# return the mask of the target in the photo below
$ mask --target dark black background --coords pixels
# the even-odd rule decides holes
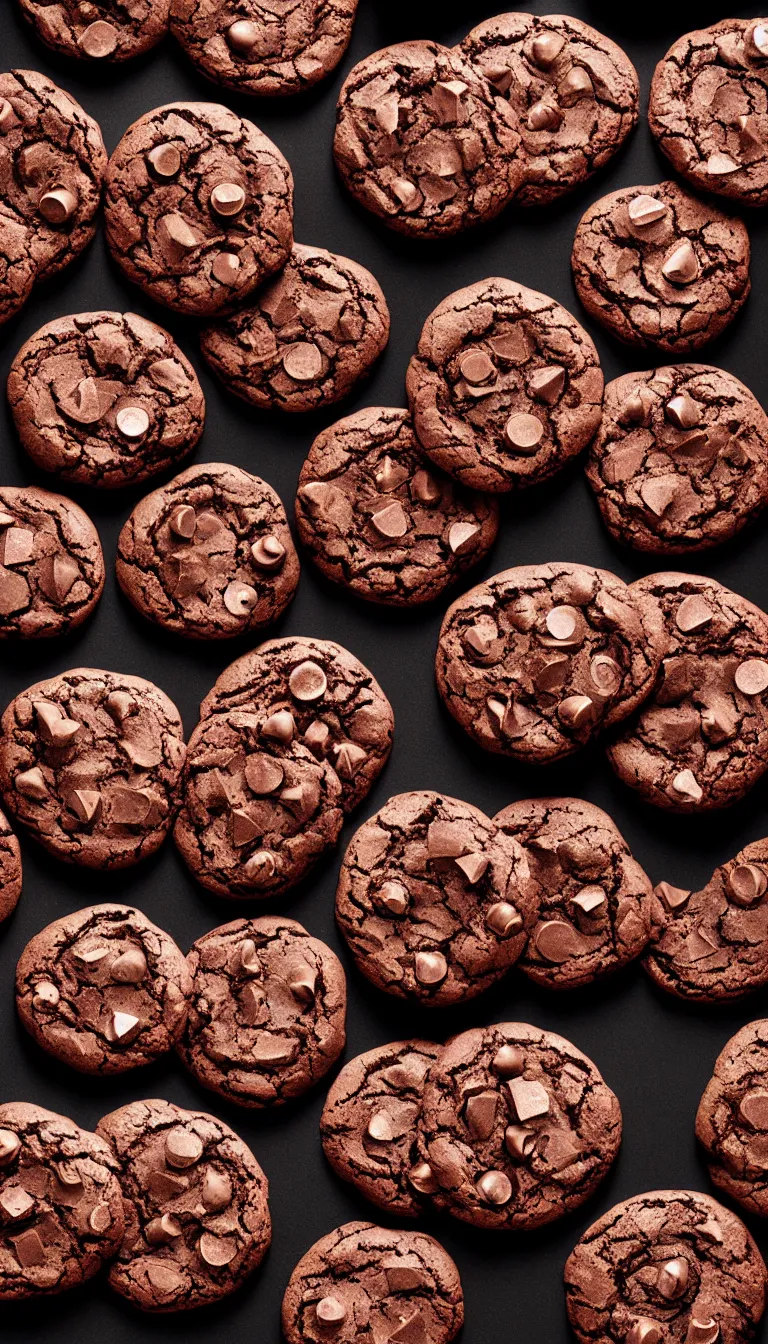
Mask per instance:
[[[607,378],[652,363],[621,348],[580,313],[570,278],[569,257],[574,227],[588,203],[620,186],[653,184],[669,174],[643,122],[652,67],[686,25],[685,7],[670,3],[570,3],[567,11],[603,30],[624,46],[640,71],[643,109],[640,128],[606,173],[546,212],[508,212],[491,226],[440,245],[400,239],[353,205],[334,176],[331,147],[335,100],[343,75],[363,56],[391,42],[420,37],[453,43],[497,7],[468,0],[362,0],[351,49],[335,75],[312,94],[293,100],[246,100],[203,81],[169,40],[143,60],[98,70],[52,57],[24,27],[11,0],[0,0],[2,65],[42,70],[72,93],[100,123],[109,151],[132,120],[162,102],[191,98],[223,101],[258,123],[286,153],[296,178],[296,238],[354,257],[375,272],[393,313],[391,343],[373,378],[338,414],[369,404],[403,405],[405,368],[427,313],[450,291],[491,274],[504,275],[552,295],[581,317],[596,339]],[[348,1055],[416,1032],[441,1039],[470,1025],[515,1018],[562,1032],[593,1058],[620,1097],[625,1119],[623,1151],[605,1185],[577,1215],[529,1235],[481,1233],[448,1220],[429,1226],[459,1263],[466,1294],[465,1344],[558,1344],[569,1339],[562,1298],[561,1266],[580,1233],[609,1205],[636,1192],[663,1187],[710,1188],[693,1136],[694,1112],[716,1054],[735,1029],[766,1011],[763,994],[723,1009],[689,1008],[658,993],[637,966],[592,989],[561,995],[538,990],[516,975],[465,1009],[420,1013],[376,992],[354,972],[332,918],[338,854],[279,906],[337,949],[347,965],[350,994]],[[98,900],[115,899],[138,905],[184,947],[219,922],[275,907],[230,903],[208,895],[192,881],[169,842],[153,860],[109,877],[56,863],[24,839],[24,893],[18,912],[0,933],[0,1100],[29,1099],[94,1127],[102,1113],[136,1098],[162,1096],[186,1107],[216,1110],[250,1144],[270,1179],[275,1242],[264,1267],[239,1294],[213,1309],[161,1318],[143,1317],[97,1282],[55,1301],[1,1308],[0,1333],[11,1344],[34,1337],[66,1344],[97,1338],[109,1344],[222,1337],[277,1344],[281,1296],[293,1265],[314,1240],[349,1219],[380,1216],[324,1165],[317,1128],[325,1088],[269,1116],[228,1107],[192,1083],[174,1059],[107,1081],[87,1079],[56,1064],[24,1036],[14,1017],[12,973],[25,941],[51,920]],[[653,879],[694,887],[745,843],[764,835],[768,779],[739,807],[700,819],[655,813],[617,783],[597,750],[538,773],[475,751],[441,710],[432,681],[434,647],[444,606],[394,613],[361,604],[324,584],[306,563],[297,598],[278,631],[337,638],[374,671],[395,706],[396,744],[389,766],[342,839],[396,791],[433,787],[466,799],[492,813],[513,799],[539,793],[582,795],[611,812]],[[197,353],[195,324],[152,305],[110,264],[101,235],[89,251],[0,332],[0,379],[23,341],[54,316],[98,308],[133,309],[168,326],[197,365],[208,401],[207,426],[194,461],[231,461],[268,479],[290,510],[296,478],[312,436],[334,417],[263,416],[226,395]],[[244,649],[231,641],[199,646],[157,633],[123,601],[111,572],[117,534],[137,495],[76,492],[98,525],[109,570],[104,600],[85,630],[63,641],[0,647],[0,704],[43,676],[81,665],[138,673],[155,681],[176,700],[191,731],[200,700],[222,667]],[[546,487],[505,500],[502,532],[485,574],[520,563],[566,560],[603,565],[629,580],[658,566],[618,550],[605,534],[578,464]],[[699,356],[738,375],[768,404],[765,302],[768,291],[766,215],[751,211],[753,295],[729,332]],[[746,537],[701,558],[699,569],[768,607],[768,538],[762,521]],[[20,449],[5,405],[0,410],[0,480],[11,485],[42,480]],[[695,17],[701,26],[724,17],[724,11],[702,2]],[[768,1235],[753,1218],[751,1228],[768,1254]]]

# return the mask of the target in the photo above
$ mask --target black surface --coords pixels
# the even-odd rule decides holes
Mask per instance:
[[[766,1011],[763,994],[721,1010],[690,1009],[656,992],[637,966],[591,990],[559,995],[537,990],[516,975],[465,1009],[420,1013],[376,992],[354,973],[333,924],[337,856],[279,906],[341,952],[349,971],[350,1005],[348,1055],[414,1032],[440,1039],[471,1025],[515,1018],[562,1032],[594,1059],[620,1098],[626,1122],[622,1152],[609,1180],[576,1216],[530,1235],[479,1233],[446,1219],[429,1226],[459,1263],[466,1294],[465,1344],[557,1344],[570,1338],[563,1307],[561,1265],[583,1229],[615,1200],[658,1186],[710,1189],[693,1137],[694,1112],[717,1052],[737,1028]],[[392,308],[392,340],[374,378],[339,413],[370,404],[403,404],[405,367],[427,313],[451,290],[494,273],[504,275],[555,296],[584,320],[597,341],[607,378],[653,363],[626,352],[581,314],[570,280],[569,255],[575,224],[590,201],[620,186],[651,184],[669,175],[643,123],[621,156],[585,189],[544,212],[508,212],[490,227],[441,245],[398,239],[353,205],[333,175],[331,144],[335,99],[343,74],[361,57],[390,42],[419,37],[454,43],[475,23],[495,12],[494,5],[442,0],[442,28],[416,2],[363,0],[350,52],[333,78],[314,93],[298,100],[245,100],[203,81],[170,41],[144,59],[121,68],[96,71],[54,59],[21,24],[11,0],[0,0],[3,64],[42,70],[71,91],[100,122],[110,152],[130,121],[162,102],[192,98],[224,101],[258,123],[286,153],[296,177],[296,237],[361,260],[377,275]],[[324,1088],[270,1116],[227,1107],[194,1085],[174,1059],[109,1081],[83,1079],[37,1050],[15,1021],[12,988],[15,963],[27,940],[50,920],[98,900],[117,899],[136,904],[186,947],[203,932],[243,912],[276,908],[215,900],[192,882],[170,843],[153,860],[109,878],[56,863],[24,839],[24,893],[17,914],[0,933],[0,1098],[32,1100],[93,1127],[104,1112],[136,1098],[161,1096],[188,1107],[214,1110],[249,1142],[270,1178],[275,1242],[264,1267],[238,1295],[213,1309],[156,1319],[139,1315],[98,1282],[53,1302],[0,1309],[0,1334],[10,1344],[30,1338],[72,1344],[98,1338],[105,1344],[222,1338],[278,1344],[280,1299],[292,1267],[313,1241],[344,1221],[377,1215],[324,1165],[317,1132]],[[390,613],[345,598],[305,566],[297,599],[277,632],[334,637],[372,668],[395,705],[396,745],[389,767],[343,837],[395,792],[424,787],[444,790],[493,812],[514,798],[541,793],[579,793],[611,812],[653,879],[698,886],[741,845],[764,834],[768,779],[742,804],[726,814],[682,819],[648,809],[616,782],[598,751],[538,773],[474,751],[439,707],[431,673],[435,642],[445,602],[412,614]],[[152,305],[116,271],[100,237],[84,258],[36,295],[21,316],[0,331],[1,382],[21,342],[55,316],[101,307],[137,310],[174,332],[201,374],[208,405],[207,427],[194,461],[227,460],[265,476],[290,508],[297,475],[312,436],[335,416],[263,417],[225,394],[197,353],[194,324]],[[83,664],[151,677],[176,700],[191,731],[200,700],[218,673],[243,648],[230,641],[198,646],[158,634],[121,598],[111,570],[118,531],[138,494],[71,491],[98,523],[109,567],[106,594],[94,620],[69,640],[0,648],[0,704],[40,677]],[[618,550],[607,537],[578,465],[544,488],[506,501],[501,538],[484,571],[475,571],[464,586],[515,563],[582,560],[633,578],[658,567]],[[729,333],[699,355],[741,377],[765,405],[768,399],[764,305],[768,290],[766,214],[751,212],[753,295]],[[674,5],[574,4],[567,11],[599,27],[624,46],[640,71],[644,109],[653,66],[683,29],[685,9]],[[748,535],[700,560],[699,569],[768,607],[768,538],[762,521]],[[0,439],[0,479],[10,485],[43,480],[20,450],[8,415]],[[704,2],[696,15],[701,25],[725,16]],[[768,1254],[768,1233],[752,1218],[749,1224]]]

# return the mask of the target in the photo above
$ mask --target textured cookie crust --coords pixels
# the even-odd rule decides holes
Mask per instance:
[[[19,636],[26,639],[58,636],[73,630],[91,615],[101,597],[105,575],[102,548],[95,526],[79,506],[64,497],[36,487],[0,487],[0,640]]]
[[[622,49],[594,28],[574,18],[557,14],[542,16],[524,13],[509,13],[490,18],[473,29],[459,47],[466,61],[477,68],[499,94],[507,98],[518,120],[521,139],[520,153],[525,165],[525,182],[515,198],[518,205],[542,205],[556,199],[583,183],[615,155],[635,125],[638,117],[639,83],[636,70]]]
[[[704,29],[687,33],[677,40],[658,64],[652,81],[648,112],[650,128],[660,148],[675,168],[700,190],[717,193],[746,205],[764,205],[768,200],[768,165],[765,154],[768,101],[768,30],[765,19],[730,18]]]
[[[4,814],[0,811],[0,921],[5,920],[14,910],[21,895],[22,885],[22,865],[20,847]]]
[[[353,1185],[365,1198],[399,1218],[420,1216],[428,1202],[419,1191],[417,1128],[426,1071],[439,1055],[440,1046],[424,1040],[409,1040],[378,1047],[352,1059],[344,1066],[329,1090],[319,1123],[324,1154],[338,1176]]]
[[[439,1243],[423,1233],[385,1229],[363,1221],[344,1224],[314,1244],[294,1269],[283,1300],[282,1327],[288,1344],[326,1344],[330,1337],[339,1344],[379,1344],[385,1340],[405,1344],[450,1344],[464,1323],[463,1293],[457,1267]]]
[[[0,721],[0,785],[8,810],[55,858],[104,870],[128,866],[153,853],[162,842],[172,822],[178,799],[177,792],[185,751],[181,719],[175,706],[159,688],[139,677],[86,668],[73,670],[37,683],[11,700]]]
[[[8,397],[16,427],[25,449],[40,468],[54,473],[62,480],[109,489],[140,482],[179,463],[194,447],[202,432],[205,414],[204,396],[193,367],[166,330],[134,314],[102,311],[59,318],[39,329],[18,351],[8,376]]]
[[[129,127],[110,158],[106,177],[105,223],[108,244],[117,263],[148,296],[176,310],[198,316],[214,316],[235,306],[288,261],[292,245],[293,183],[290,169],[280,150],[256,127],[219,103],[187,102],[164,105],[144,115]]]
[[[394,796],[356,831],[342,862],[336,898],[336,917],[360,971],[382,991],[432,1006],[443,1006],[472,998],[498,980],[521,955],[537,910],[527,860],[521,847],[503,834],[479,809],[458,800],[428,791],[417,791]]]
[[[276,1106],[304,1093],[328,1071],[345,1045],[346,983],[341,964],[332,950],[291,919],[267,917],[255,920],[238,920],[215,929],[194,943],[187,958],[193,981],[192,1005],[186,1029],[177,1047],[180,1057],[200,1083],[236,1105],[261,1108]]]
[[[185,957],[171,938],[134,908],[105,903],[57,919],[29,941],[19,960],[16,972],[16,1006],[23,1025],[41,1047],[66,1064],[85,1073],[105,1075],[120,1073],[149,1062],[170,1050],[183,1028],[193,988]]]
[[[662,625],[654,602],[645,602],[613,574],[582,565],[555,563],[507,569],[457,599],[445,614],[438,642],[436,672],[438,689],[450,713],[473,740],[487,750],[528,761],[547,762],[566,756],[596,737],[600,731],[628,716],[647,696],[653,687],[662,651]]]
[[[691,1191],[663,1190],[638,1195],[613,1207],[583,1234],[565,1265],[566,1306],[570,1323],[580,1344],[615,1344],[652,1338],[681,1340],[719,1339],[730,1344],[747,1344],[764,1311],[766,1268],[754,1240],[740,1219],[709,1196]]]
[[[281,96],[302,92],[326,77],[337,65],[350,42],[358,0],[296,0],[290,4],[261,4],[259,0],[171,0],[171,31],[199,71],[215,82],[248,95]]]
[[[103,1117],[96,1130],[116,1152],[125,1202],[126,1226],[122,1245],[109,1273],[110,1287],[138,1307],[148,1311],[178,1311],[212,1303],[234,1291],[259,1266],[272,1240],[267,1179],[250,1150],[225,1123],[208,1114],[183,1110],[164,1100],[135,1101]]]
[[[655,605],[663,620],[663,654],[658,684],[638,715],[608,748],[608,760],[624,783],[638,790],[645,801],[670,810],[689,812],[730,806],[744,796],[768,768],[768,616],[753,604],[709,578],[668,572],[650,575],[632,584],[630,591],[638,603]]]
[[[564,989],[584,985],[629,963],[642,952],[650,938],[652,882],[631,854],[626,842],[610,816],[592,804],[575,798],[542,798],[515,802],[498,813],[493,822],[524,847],[536,889],[538,916],[519,966],[532,980],[551,988]]]
[[[384,293],[371,273],[354,261],[322,249],[295,244],[286,268],[259,293],[257,303],[210,327],[201,333],[201,350],[214,372],[231,392],[262,409],[305,412],[343,400],[370,369],[387,344],[391,324]]]
[[[733,537],[768,504],[768,418],[753,394],[729,372],[706,365],[683,364],[623,375],[606,386],[602,423],[592,444],[586,470],[605,523],[614,538],[633,549],[660,554],[680,554],[708,549]]]
[[[138,503],[120,533],[116,563],[117,578],[125,595],[144,616],[165,628],[187,637],[210,640],[257,632],[277,620],[294,596],[299,578],[299,563],[282,503],[273,489],[265,481],[239,468],[220,462],[191,467]]]
[[[587,311],[621,341],[635,346],[658,349],[679,357],[696,350],[720,334],[734,318],[750,293],[750,241],[744,222],[693,196],[673,181],[650,186],[625,188],[607,195],[588,208],[577,226],[572,253],[573,276],[577,292]]]
[[[229,665],[220,676],[199,709],[202,720],[219,710],[248,709],[263,719],[273,742],[299,741],[321,759],[331,762],[341,783],[341,806],[348,812],[363,800],[388,760],[392,745],[394,725],[392,707],[374,676],[348,651],[334,641],[295,636],[268,641]]]
[[[0,1142],[2,1146],[2,1169],[0,1173],[0,1206],[4,1212],[0,1238],[0,1301],[23,1300],[66,1291],[90,1279],[119,1248],[124,1232],[123,1199],[117,1177],[117,1164],[107,1144],[98,1136],[80,1128],[73,1121],[32,1104],[18,1102],[0,1104]]]
[[[494,500],[462,488],[426,460],[415,437],[408,412],[394,408],[368,407],[329,426],[314,440],[298,479],[296,518],[300,539],[323,574],[367,600],[397,607],[433,600],[472,566],[484,559],[496,538],[499,524],[498,507]]]
[[[37,275],[37,268],[31,251],[29,227],[6,202],[0,198],[0,326],[22,309],[31,294]]]
[[[566,1039],[527,1024],[504,1023],[463,1032],[449,1041],[430,1070],[425,1083],[420,1123],[422,1153],[437,1186],[434,1201],[454,1216],[477,1227],[503,1229],[536,1227],[561,1217],[584,1202],[607,1174],[620,1146],[622,1124],[619,1103],[592,1062]]]
[[[732,1037],[716,1060],[713,1074],[701,1099],[696,1116],[696,1134],[707,1155],[710,1177],[718,1188],[753,1214],[764,1217],[768,1214],[768,1174],[766,1167],[768,1116],[768,1092],[765,1085],[768,1072],[768,1021],[763,1019],[750,1023]]]
[[[128,3],[115,4],[113,0],[89,0],[85,5],[79,0],[19,0],[21,12],[30,22],[41,40],[57,54],[98,63],[124,61],[144,53],[156,45],[168,31],[170,0],[132,0]]]
[[[480,74],[467,64],[459,52],[432,42],[412,41],[387,47],[359,62],[346,78],[339,95],[334,150],[336,165],[346,186],[357,201],[398,232],[429,238],[449,235],[494,217],[504,208],[522,182],[524,166],[518,154],[520,140],[514,114]]]

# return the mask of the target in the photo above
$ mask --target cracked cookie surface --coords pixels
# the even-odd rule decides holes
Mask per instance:
[[[638,74],[624,51],[600,32],[572,16],[511,13],[490,18],[473,29],[459,46],[463,55],[508,102],[516,115],[521,138],[520,154],[525,164],[525,180],[515,199],[516,205],[542,205],[554,200],[583,183],[615,155],[637,122],[639,94]]]
[[[13,210],[0,199],[0,325],[8,321],[22,309],[31,295],[37,275],[37,268],[30,249],[30,236],[27,224],[21,220]]]
[[[176,1311],[199,1307],[223,1298],[239,1287],[261,1262],[272,1240],[267,1179],[250,1150],[224,1122],[208,1114],[184,1110],[164,1100],[135,1101],[101,1118],[96,1132],[111,1145],[117,1157],[125,1204],[126,1225],[124,1239],[109,1273],[109,1286],[135,1305],[146,1311]]]
[[[611,573],[583,565],[553,563],[509,569],[487,580],[456,600],[446,613],[438,640],[436,671],[438,689],[449,712],[474,742],[487,750],[534,762],[554,761],[580,748],[609,726],[625,718],[650,694],[659,668],[663,635],[657,610]]]
[[[19,844],[4,814],[0,810],[0,921],[5,920],[14,910],[21,896],[22,884],[22,862]]]
[[[742,221],[695,197],[670,180],[651,186],[623,188],[602,198],[588,208],[577,226],[572,253],[573,276],[577,293],[587,312],[620,340],[631,345],[658,349],[677,357],[700,348],[724,331],[746,301],[750,290],[750,238]]]
[[[484,559],[497,537],[499,519],[496,501],[460,487],[424,457],[406,411],[393,408],[371,407],[344,418],[322,431],[312,444],[299,476],[296,501],[296,521],[301,541],[322,573],[366,600],[398,607],[433,600],[468,568]]]
[[[10,701],[0,721],[0,785],[8,810],[50,854],[65,861],[106,870],[128,866],[155,852],[169,830],[178,801],[178,785],[185,754],[182,723],[177,708],[159,688],[139,677],[86,668],[72,670],[33,685]]]
[[[607,1174],[620,1146],[622,1122],[619,1102],[591,1061],[563,1037],[526,1024],[504,1023],[463,1032],[449,1040],[426,1077],[420,1121],[420,1148],[436,1186],[435,1203],[462,1221],[484,1228],[521,1229],[536,1227],[560,1218],[584,1202]]]
[[[765,1217],[768,1212],[767,1138],[768,1122],[768,1021],[762,1019],[748,1024],[729,1040],[715,1062],[713,1074],[701,1098],[696,1117],[696,1135],[705,1152],[711,1179],[718,1188],[752,1214]]]
[[[292,919],[267,917],[254,920],[241,919],[214,929],[194,943],[187,958],[193,981],[191,1008],[185,1031],[176,1048],[182,1060],[200,1083],[236,1105],[263,1108],[279,1105],[305,1093],[332,1067],[345,1045],[346,983],[343,968],[332,950]]]
[[[19,636],[26,639],[55,637],[72,631],[92,614],[101,597],[104,584],[104,560],[99,536],[91,520],[79,506],[64,497],[39,488],[31,487],[0,487],[0,640]]]
[[[763,774],[768,764],[768,616],[753,604],[709,578],[664,571],[636,581],[629,590],[639,603],[655,605],[663,623],[662,661],[658,683],[638,714],[607,747],[608,759],[621,780],[653,805],[685,813],[729,806],[741,799]]]
[[[106,180],[105,225],[108,245],[117,264],[148,296],[182,313],[211,317],[235,307],[288,261],[292,245],[293,183],[290,168],[280,151],[257,127],[220,104],[181,101],[161,106],[141,117],[126,131],[109,160]]]
[[[30,0],[19,0],[20,9],[43,43],[59,55],[97,62],[121,62],[142,54],[154,47],[168,32],[171,0],[124,0],[116,4],[113,0]]]
[[[48,925],[26,944],[16,968],[16,1007],[24,1027],[45,1051],[81,1072],[106,1076],[141,1066],[169,1051],[183,1028],[193,988],[185,957],[171,938],[137,910],[123,905],[101,904],[68,915]]]

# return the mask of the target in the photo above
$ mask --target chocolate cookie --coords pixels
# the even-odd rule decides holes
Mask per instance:
[[[431,791],[415,791],[394,796],[358,829],[345,854],[340,871],[336,900],[336,918],[360,971],[382,991],[431,1006],[443,1006],[471,999],[499,979],[521,955],[537,911],[525,852],[476,807]]]
[[[449,295],[428,317],[407,372],[406,386],[415,428],[424,451],[441,467],[463,484],[480,490],[504,491],[541,482],[554,474],[588,444],[600,422],[604,380],[593,341],[571,315],[554,300],[502,277],[483,280]]]
[[[180,1057],[199,1082],[228,1101],[243,1106],[262,1108],[282,1104],[304,1093],[326,1074],[345,1046],[346,983],[342,966],[332,950],[291,919],[267,917],[254,920],[241,919],[212,930],[194,943],[187,958],[193,981],[192,1003],[186,1029],[177,1047]]]
[[[73,1121],[32,1104],[15,1102],[0,1104],[0,1208],[3,1214],[0,1229],[0,1301],[23,1300],[66,1291],[90,1279],[117,1250],[124,1234],[123,1199],[117,1177],[117,1165],[109,1146],[98,1136],[80,1128]]]
[[[729,372],[705,365],[684,364],[623,375],[607,385],[601,426],[591,446],[586,471],[606,525],[616,540],[637,550],[665,554],[679,554],[707,549],[733,537],[768,504],[768,418],[753,394]]]
[[[387,47],[361,60],[347,76],[339,95],[334,146],[335,163],[346,186],[356,200],[397,232],[424,237],[443,237],[497,216],[523,181],[524,164],[518,154],[520,139],[513,110],[459,54],[434,42],[412,41]]]
[[[31,253],[29,227],[0,198],[0,325],[8,321],[20,311],[30,297],[37,274],[37,267]]]
[[[114,0],[32,0],[19,0],[21,11],[33,26],[39,38],[57,54],[86,60],[120,62],[144,53],[156,45],[168,31],[170,0],[130,0],[130,4],[115,5]]]
[[[93,612],[101,596],[104,584],[104,560],[99,536],[91,520],[79,506],[64,497],[36,487],[0,487],[0,640],[13,637],[32,638],[53,637],[70,632],[85,621]]]
[[[121,530],[115,567],[120,587],[138,611],[158,625],[187,637],[210,640],[257,632],[277,620],[294,597],[299,577],[299,563],[282,503],[273,489],[264,481],[239,468],[218,462],[191,467],[139,502]]]
[[[195,878],[206,888],[229,898],[277,895],[298,883],[337,841],[343,822],[340,780],[331,765],[298,740],[286,736],[287,721],[246,708],[221,710],[200,721],[190,739],[182,785],[182,803],[173,833],[178,850]]]
[[[658,671],[663,636],[657,608],[609,572],[577,564],[553,563],[507,569],[456,599],[445,615],[438,642],[436,668],[438,689],[448,710],[472,740],[487,750],[534,762],[549,762],[574,752],[609,726],[627,717],[650,693]]]
[[[0,811],[0,921],[5,920],[13,912],[21,895],[22,885],[22,868],[20,847],[16,838],[12,831],[4,814]]]
[[[543,798],[514,802],[496,815],[494,823],[524,846],[537,892],[538,916],[519,966],[531,980],[551,988],[564,989],[584,985],[629,963],[643,951],[650,937],[652,885],[611,818],[593,804],[574,798]]]
[[[350,41],[358,0],[295,0],[294,4],[263,5],[257,0],[171,0],[171,31],[199,71],[213,81],[242,93],[263,96],[281,96],[302,92],[326,77],[337,66]]]
[[[428,462],[417,443],[407,411],[372,406],[340,420],[320,433],[312,444],[299,477],[296,502],[296,520],[300,539],[321,571],[330,579],[367,600],[393,606],[410,606],[435,599],[466,570],[484,559],[496,539],[500,519],[496,501],[462,488]]]
[[[399,1217],[416,1217],[423,1212],[431,1182],[420,1180],[417,1146],[417,1124],[426,1072],[438,1056],[441,1047],[425,1040],[409,1040],[378,1047],[352,1059],[343,1068],[329,1090],[319,1124],[324,1153],[339,1178],[352,1184],[367,1200]]]
[[[169,830],[178,801],[177,790],[185,752],[182,723],[177,708],[161,690],[143,678],[86,668],[69,671],[37,683],[11,700],[0,721],[0,789],[10,812],[48,852],[65,861],[105,870],[132,865],[156,851]]]
[[[759,206],[768,203],[768,167],[765,154],[768,120],[768,25],[764,19],[728,19],[705,29],[687,33],[675,42],[656,68],[651,87],[648,114],[650,128],[660,148],[679,173],[690,180],[697,189],[726,196],[742,204]]]
[[[637,1195],[613,1207],[585,1232],[565,1264],[566,1306],[570,1323],[580,1344],[659,1344],[665,1340],[685,1341],[689,1344],[746,1344],[765,1310],[766,1268],[752,1236],[737,1216],[705,1194],[681,1190],[662,1190]]]
[[[231,392],[261,409],[299,412],[313,410],[343,400],[370,369],[387,344],[390,326],[389,312],[383,292],[371,273],[354,261],[319,248],[295,244],[287,265],[258,295],[257,303],[202,331],[201,350],[213,370]]]
[[[394,727],[392,706],[370,671],[342,646],[330,640],[291,636],[269,641],[232,663],[220,676],[199,709],[202,720],[217,711],[250,710],[261,718],[263,735],[268,741],[284,745],[297,740],[320,760],[329,759],[341,784],[341,806],[349,812],[364,799],[390,756]]]
[[[171,938],[137,910],[123,905],[101,904],[67,915],[49,925],[27,943],[16,969],[16,1006],[23,1025],[41,1047],[58,1059],[84,1073],[104,1075],[120,1073],[149,1062],[170,1050],[185,1024],[193,985],[184,956]]]
[[[282,1304],[282,1328],[288,1344],[325,1344],[330,1339],[346,1344],[354,1340],[358,1344],[450,1344],[460,1330],[464,1319],[463,1294],[457,1266],[437,1241],[421,1232],[385,1229],[364,1221],[344,1224],[315,1243],[294,1268]]]
[[[653,693],[639,713],[608,748],[608,759],[620,778],[653,805],[685,813],[730,806],[744,796],[768,768],[768,616],[751,603],[709,578],[668,572],[647,576],[631,585],[631,593],[639,604],[656,606],[662,617],[664,646],[659,681]]]
[[[190,453],[202,433],[206,404],[194,369],[167,331],[137,315],[102,311],[59,318],[41,328],[21,347],[10,369],[7,394],[21,443],[37,465],[62,480],[109,489],[138,483],[174,466]]]
[[[600,32],[577,19],[564,16],[509,13],[486,20],[471,31],[459,47],[468,64],[477,67],[495,90],[508,99],[518,121],[521,137],[520,153],[525,163],[525,181],[515,199],[518,205],[544,205],[579,186],[614,156],[637,122],[639,94],[638,74],[624,51]]]
[[[134,1305],[146,1311],[178,1311],[206,1305],[232,1293],[260,1264],[272,1240],[267,1179],[250,1150],[224,1122],[208,1114],[184,1110],[162,1099],[131,1102],[102,1118],[96,1132],[111,1144],[117,1156],[126,1210],[125,1237],[109,1274],[109,1285]]]
[[[462,1032],[447,1043],[426,1078],[420,1122],[421,1147],[426,1166],[423,1177],[431,1177],[436,1186],[435,1202],[459,1219],[478,1227],[501,1229],[537,1227],[561,1217],[583,1203],[605,1177],[619,1149],[622,1125],[619,1102],[591,1061],[563,1037],[526,1024],[504,1023]]]
[[[141,117],[126,131],[109,160],[106,182],[105,222],[108,245],[117,264],[150,297],[178,311],[199,316],[213,316],[238,305],[268,277],[286,264],[292,247],[293,183],[290,168],[279,149],[254,125],[218,103],[182,102],[159,107]]]
[[[753,1214],[764,1217],[768,1214],[768,1142],[766,1136],[768,1125],[768,1020],[758,1020],[744,1027],[730,1039],[716,1060],[713,1075],[704,1092],[696,1115],[696,1134],[707,1155],[710,1177],[718,1188]]]
[[[768,984],[768,840],[759,840],[745,847],[734,858],[716,869],[708,883],[696,893],[663,881],[656,886],[652,906],[653,939],[644,960],[645,969],[657,985],[678,997],[708,1003],[737,998]]]
[[[750,241],[744,222],[691,195],[676,183],[668,181],[648,187],[627,187],[607,195],[589,207],[578,224],[573,245],[572,264],[575,287],[586,310],[618,339],[631,345],[658,349],[678,358],[698,349],[724,331],[747,299],[750,289]]]

